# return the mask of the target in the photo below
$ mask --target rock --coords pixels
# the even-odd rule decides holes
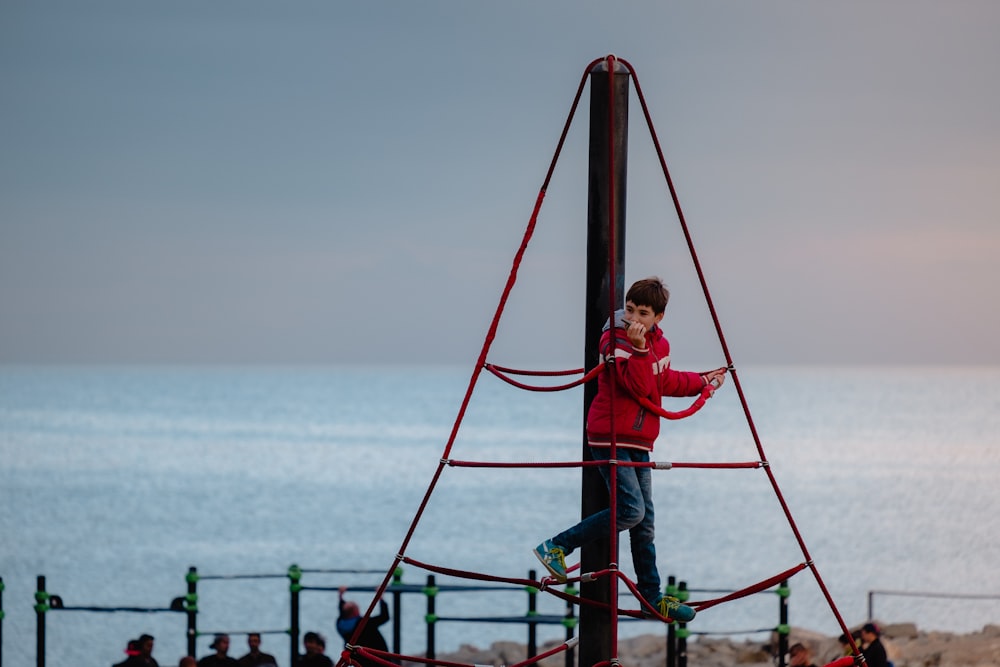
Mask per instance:
[[[1000,625],[988,625],[978,632],[967,634],[920,631],[913,623],[884,624],[883,642],[895,667],[1000,667]],[[778,645],[776,635],[761,641],[746,640],[738,641],[724,638],[699,636],[687,641],[687,665],[694,667],[773,667],[775,663],[772,654]],[[527,657],[526,646],[514,642],[495,642],[487,650],[464,644],[457,652],[437,658],[446,662],[499,667],[524,661]],[[619,659],[623,667],[664,667],[666,663],[666,644],[664,636],[649,634],[623,640],[619,647]],[[817,666],[831,661],[841,655],[837,637],[828,637],[801,628],[791,628],[789,643],[802,642],[811,648]],[[539,662],[540,667],[565,667],[565,653],[560,652]],[[540,653],[558,646],[562,642],[553,642],[539,647]],[[409,667],[425,667],[417,663],[403,663]]]
[[[894,624],[887,624],[882,629],[882,633],[884,637],[893,638],[914,638],[918,636],[918,631],[915,623],[898,623]]]

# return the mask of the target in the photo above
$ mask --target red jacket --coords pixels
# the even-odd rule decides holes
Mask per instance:
[[[658,325],[646,333],[646,350],[639,350],[633,347],[621,322],[621,310],[616,315],[616,325],[613,329],[606,324],[600,343],[600,362],[604,365],[612,354],[615,362],[609,366],[612,372],[601,373],[598,378],[598,391],[589,409],[587,420],[588,444],[593,447],[610,447],[612,426],[611,401],[611,387],[612,377],[617,383],[614,400],[615,415],[614,420],[615,441],[617,446],[651,451],[659,433],[660,421],[659,415],[646,411],[633,396],[645,397],[659,407],[662,396],[682,397],[699,395],[705,383],[701,375],[694,372],[676,371],[670,368],[670,345]]]

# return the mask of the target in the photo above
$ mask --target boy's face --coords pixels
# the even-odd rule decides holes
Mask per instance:
[[[640,323],[645,327],[647,331],[652,330],[653,326],[659,323],[663,317],[663,313],[655,314],[652,307],[644,305],[636,305],[630,299],[625,306],[625,317],[631,321]]]

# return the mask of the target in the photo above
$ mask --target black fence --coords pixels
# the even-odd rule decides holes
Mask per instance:
[[[62,597],[47,590],[45,576],[37,576],[34,606],[36,617],[36,666],[44,667],[46,663],[46,620],[49,613],[69,611],[100,613],[174,614],[178,615],[178,631],[185,634],[188,655],[194,655],[197,637],[222,632],[233,635],[255,633],[266,634],[287,634],[290,639],[290,665],[296,664],[301,630],[299,615],[301,595],[313,592],[337,592],[340,586],[309,586],[302,583],[305,574],[332,574],[345,575],[372,574],[385,575],[383,571],[339,569],[305,569],[293,565],[283,574],[201,575],[195,567],[190,567],[185,576],[186,592],[163,607],[76,605],[67,604]],[[571,647],[578,621],[573,602],[567,602],[565,615],[541,614],[537,611],[538,589],[530,586],[442,584],[431,574],[423,584],[403,583],[401,570],[397,570],[385,592],[393,607],[391,649],[393,653],[401,654],[402,637],[401,612],[404,595],[422,595],[425,599],[426,646],[424,656],[433,660],[436,656],[437,626],[442,623],[507,623],[524,625],[526,629],[526,650],[528,659],[538,656],[537,631],[539,625],[561,625],[565,627],[565,637]],[[289,627],[269,630],[199,630],[199,582],[213,580],[251,580],[256,579],[287,579],[290,604]],[[693,632],[682,623],[666,623],[666,667],[687,667],[687,640],[694,635],[711,634],[749,634],[761,632],[777,633],[779,643],[776,660],[779,667],[783,667],[790,629],[788,618],[789,587],[786,580],[775,588],[759,592],[763,594],[776,594],[778,599],[778,624],[773,627],[715,633]],[[450,616],[439,613],[436,596],[442,592],[515,593],[527,596],[524,615],[496,616]],[[665,592],[686,602],[694,592],[732,592],[706,589],[688,589],[685,582],[678,583],[671,575]],[[3,663],[3,581],[0,577],[0,667]],[[348,590],[358,592],[377,592],[378,587],[351,585]],[[573,647],[565,652],[565,667],[573,667],[575,660]],[[567,584],[566,592],[574,596],[578,592]],[[535,581],[536,571],[528,572],[528,580]],[[888,591],[872,591],[884,594]]]

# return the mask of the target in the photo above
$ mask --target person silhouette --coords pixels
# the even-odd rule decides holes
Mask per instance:
[[[379,602],[380,610],[378,615],[369,618],[356,642],[357,646],[388,652],[388,646],[385,639],[378,628],[390,620],[388,604],[381,598]],[[336,623],[337,630],[346,643],[350,641],[361,619],[360,611],[357,604],[344,598],[347,586],[340,586],[339,591],[339,616]],[[354,656],[354,659],[365,667],[377,667],[377,663],[373,661],[360,656]],[[388,658],[398,664],[398,659]]]

